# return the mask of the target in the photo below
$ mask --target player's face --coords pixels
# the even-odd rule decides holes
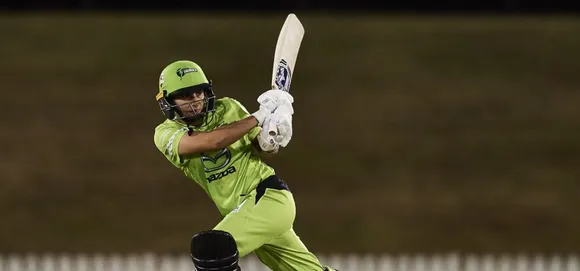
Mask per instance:
[[[204,100],[205,96],[203,90],[198,90],[200,91],[195,92],[188,96],[176,97],[174,101],[177,106],[184,116],[182,117],[186,117],[193,116],[199,114],[203,111],[204,105]]]

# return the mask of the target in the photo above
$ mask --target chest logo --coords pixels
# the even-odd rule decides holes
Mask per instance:
[[[224,168],[230,163],[232,156],[230,150],[227,148],[222,149],[222,150],[214,152],[208,154],[204,153],[201,154],[201,161],[203,166],[206,173],[216,171]]]

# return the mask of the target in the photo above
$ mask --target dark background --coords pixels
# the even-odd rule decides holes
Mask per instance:
[[[221,219],[205,193],[166,161],[153,145],[153,129],[163,118],[154,99],[159,72],[177,58],[197,61],[214,82],[217,95],[235,97],[250,110],[257,110],[255,98],[268,87],[276,38],[287,13],[295,11],[307,30],[297,63],[292,92],[296,100],[295,134],[288,148],[269,161],[288,182],[297,200],[296,230],[308,246],[316,252],[580,252],[580,184],[580,23],[577,5],[551,1],[461,1],[350,2],[310,1],[280,2],[230,2],[225,9],[213,1],[117,2],[89,1],[38,1],[3,3],[0,18],[0,72],[3,96],[0,100],[2,152],[0,163],[0,252],[184,252],[193,233],[213,226]]]
[[[373,1],[369,0],[355,1],[306,0],[284,1],[194,1],[177,0],[155,1],[143,1],[131,0],[127,1],[99,0],[72,0],[50,1],[32,0],[34,1],[8,1],[0,5],[6,9],[23,10],[57,10],[90,11],[98,10],[151,11],[178,11],[187,12],[191,11],[214,12],[233,12],[238,13],[249,12],[254,13],[258,11],[274,11],[282,13],[302,11],[315,12],[364,12],[389,13],[396,12],[429,13],[455,13],[459,12],[478,13],[574,13],[580,11],[580,4],[574,1],[522,0],[505,0],[471,1],[454,0],[438,1],[415,0],[403,1]]]

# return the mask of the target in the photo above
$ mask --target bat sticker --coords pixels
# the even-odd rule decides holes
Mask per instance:
[[[275,86],[277,89],[289,92],[291,80],[291,71],[289,66],[287,62],[283,59],[281,59],[278,65],[276,73],[275,82]]]

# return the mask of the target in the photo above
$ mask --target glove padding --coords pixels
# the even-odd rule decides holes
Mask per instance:
[[[260,105],[259,110],[252,114],[258,120],[259,126],[263,126],[262,125],[265,119],[268,115],[272,113],[281,105],[290,105],[290,109],[294,100],[292,96],[288,92],[282,91],[276,89],[272,89],[265,92],[260,95],[257,100]]]
[[[271,128],[275,127],[275,129],[265,129],[262,131],[277,130],[277,134],[273,136],[268,133],[269,139],[273,139],[273,141],[283,147],[287,146],[291,140],[293,132],[292,127],[292,114],[293,110],[289,111],[283,107],[279,107],[275,112],[270,115],[266,117],[265,122]]]
[[[279,144],[275,142],[274,137],[270,136],[268,133],[271,123],[270,121],[264,121],[264,123],[261,131],[258,135],[258,142],[261,149],[263,151],[267,153],[272,154],[277,153],[279,149]]]

